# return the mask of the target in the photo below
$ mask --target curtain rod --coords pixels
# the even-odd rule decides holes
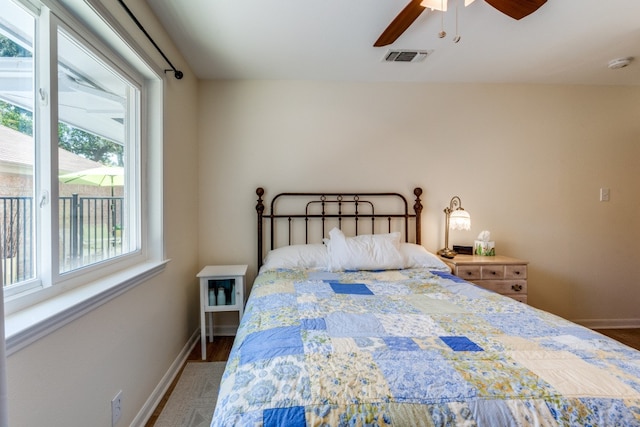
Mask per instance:
[[[165,73],[169,71],[173,71],[176,79],[182,79],[184,75],[182,71],[177,70],[175,66],[171,62],[160,48],[148,33],[132,12],[126,5],[123,0],[118,0],[121,5],[125,10],[138,27],[144,34],[162,56],[172,69],[164,69]]]

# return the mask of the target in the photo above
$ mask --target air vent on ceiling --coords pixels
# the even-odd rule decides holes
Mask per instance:
[[[434,51],[428,50],[389,50],[385,56],[384,59],[385,62],[408,62],[412,63],[424,61],[423,60]]]

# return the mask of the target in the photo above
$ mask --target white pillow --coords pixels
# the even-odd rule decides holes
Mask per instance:
[[[281,247],[270,251],[265,258],[262,269],[275,269],[279,268],[286,269],[304,268],[309,269],[320,268],[325,269],[328,263],[328,252],[327,247],[323,244],[300,244]]]
[[[329,233],[330,238],[327,242],[329,258],[328,269],[332,271],[353,270],[368,270],[401,269],[404,265],[404,259],[399,250],[400,242],[400,232],[386,234],[364,235],[346,238],[341,230],[334,228]]]
[[[400,250],[405,262],[405,268],[429,268],[427,269],[450,272],[451,270],[442,260],[435,255],[425,249],[423,246],[411,243],[400,243]]]

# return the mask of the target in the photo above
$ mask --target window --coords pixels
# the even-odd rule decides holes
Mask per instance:
[[[3,11],[0,20],[0,191],[0,259],[3,269],[3,283],[8,286],[33,279],[35,275],[34,257],[35,253],[34,189],[33,182],[34,169],[33,102],[34,97],[33,81],[34,71],[33,50],[35,18],[17,5],[7,0],[0,0],[0,7]]]
[[[141,157],[146,145],[143,123],[149,119],[144,100],[157,98],[158,76],[132,52],[114,51],[54,2],[44,1],[36,7],[32,1],[0,0],[0,105],[0,262],[3,268],[5,297],[15,300],[25,297],[32,302],[47,298],[148,259],[147,239],[154,237],[147,227],[150,222],[142,215],[146,201],[142,198],[146,163]],[[138,62],[133,64],[120,58],[136,57]]]
[[[64,165],[58,162],[59,226],[58,258],[59,272],[64,273],[125,254],[137,248],[135,224],[137,220],[127,216],[135,202],[126,197],[132,192],[127,178],[129,170],[135,172],[138,133],[136,120],[139,95],[137,88],[84,46],[67,30],[60,29],[58,33],[58,156],[70,157],[70,164]]]

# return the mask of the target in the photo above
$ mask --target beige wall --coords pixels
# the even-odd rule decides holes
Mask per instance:
[[[200,232],[208,238],[200,240],[200,261],[249,263],[251,275],[255,274],[255,187],[264,186],[270,196],[281,191],[342,189],[363,190],[404,190],[408,196],[415,185],[424,187],[426,211],[422,242],[432,252],[443,246],[444,209],[453,195],[459,195],[472,217],[472,231],[451,233],[451,243],[470,244],[481,230],[490,230],[499,254],[523,258],[530,262],[529,300],[532,305],[573,320],[593,325],[640,325],[640,287],[636,274],[637,245],[640,240],[640,221],[637,214],[640,204],[640,88],[614,87],[499,85],[442,85],[422,84],[271,82],[260,81],[230,82],[200,82],[199,121],[200,139]],[[599,187],[611,188],[611,201],[599,202]],[[220,321],[231,324],[235,319],[228,316]]]
[[[453,243],[470,243],[480,230],[491,229],[500,253],[530,260],[530,301],[534,305],[572,319],[619,323],[640,321],[637,306],[640,294],[636,281],[633,250],[640,237],[639,209],[640,89],[536,86],[468,86],[278,82],[197,82],[143,0],[129,4],[158,43],[186,75],[182,81],[166,76],[164,124],[164,231],[167,257],[171,259],[165,272],[8,358],[9,425],[110,426],[110,399],[123,389],[123,418],[119,425],[129,425],[198,326],[197,272],[204,263],[249,263],[251,281],[255,272],[255,188],[261,184],[272,196],[276,191],[342,188],[403,190],[420,184],[425,190],[424,243],[432,251],[443,245],[443,208],[454,194],[460,195],[473,220],[472,232],[452,234]],[[165,65],[114,1],[110,8],[159,62]],[[611,202],[598,203],[598,188],[611,187]],[[234,316],[222,318],[232,326]]]
[[[196,109],[197,81],[156,21],[146,3],[141,0],[127,3],[166,53],[185,73],[185,79],[178,81],[169,73],[165,79],[164,144],[164,210],[156,214],[163,214],[166,257],[171,259],[164,272],[13,355],[8,358],[9,424],[13,426],[111,426],[111,400],[119,390],[123,391],[123,416],[118,426],[130,425],[199,325],[197,283],[195,276],[199,270],[197,255],[198,226],[197,221],[197,114]],[[138,37],[140,45],[149,46],[116,1],[112,3],[113,12],[130,31]],[[162,59],[149,47],[149,55],[157,60],[161,67],[166,67]]]

